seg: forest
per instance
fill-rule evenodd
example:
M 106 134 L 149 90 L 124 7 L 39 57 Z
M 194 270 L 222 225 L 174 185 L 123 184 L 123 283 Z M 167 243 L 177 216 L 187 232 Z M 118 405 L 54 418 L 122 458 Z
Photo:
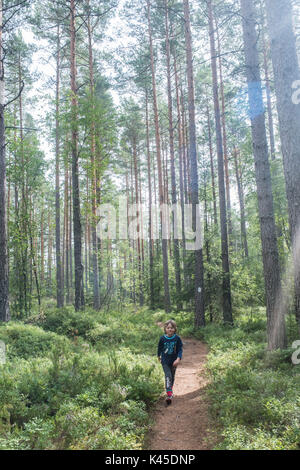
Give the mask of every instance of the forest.
M 300 0 L 0 0 L 0 450 L 147 450 L 157 448 L 223 450 L 300 450 Z M 188 348 L 202 349 L 194 372 L 201 378 L 195 407 L 205 407 L 203 419 L 188 442 L 154 441 L 158 413 L 168 422 L 176 412 L 192 416 L 190 394 L 180 391 Z M 164 321 L 175 319 L 183 345 L 183 360 L 178 369 L 174 404 L 163 410 L 164 376 L 156 352 Z

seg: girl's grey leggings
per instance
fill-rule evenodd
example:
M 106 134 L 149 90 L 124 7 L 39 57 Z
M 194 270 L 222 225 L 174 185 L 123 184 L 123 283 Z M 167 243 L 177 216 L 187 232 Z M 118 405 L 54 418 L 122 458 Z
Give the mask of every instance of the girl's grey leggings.
M 165 381 L 166 391 L 172 391 L 172 389 L 174 384 L 176 369 L 177 368 L 167 364 L 162 364 L 165 376 Z

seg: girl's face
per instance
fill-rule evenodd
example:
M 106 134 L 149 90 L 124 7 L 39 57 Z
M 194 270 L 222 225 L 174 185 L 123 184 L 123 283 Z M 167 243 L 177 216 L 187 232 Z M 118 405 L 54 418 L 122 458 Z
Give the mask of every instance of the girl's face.
M 175 329 L 172 325 L 172 323 L 171 325 L 170 323 L 166 326 L 165 331 L 167 335 L 168 336 L 170 337 L 174 335 L 175 331 Z

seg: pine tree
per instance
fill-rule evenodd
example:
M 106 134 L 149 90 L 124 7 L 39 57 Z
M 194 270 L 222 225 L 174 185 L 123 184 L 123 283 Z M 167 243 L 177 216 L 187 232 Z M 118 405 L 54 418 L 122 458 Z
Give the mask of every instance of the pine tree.
M 245 63 L 248 87 L 249 105 L 252 133 L 253 149 L 255 164 L 257 191 L 260 222 L 264 273 L 268 324 L 267 330 L 268 336 L 268 348 L 271 350 L 286 347 L 285 320 L 278 301 L 278 294 L 280 290 L 280 270 L 274 214 L 272 188 L 265 123 L 265 119 L 257 44 L 257 33 L 255 27 L 256 20 L 253 0 L 241 0 L 241 12 L 243 20 L 243 30 L 245 57 Z
M 299 263 L 300 245 L 299 241 L 300 229 L 300 137 L 299 129 L 300 125 L 300 105 L 294 97 L 295 87 L 299 86 L 300 74 L 292 17 L 292 5 L 290 0 L 266 0 L 266 7 L 268 26 L 271 43 L 271 54 L 273 66 L 276 98 L 279 123 L 280 137 L 282 146 L 283 162 L 288 205 L 289 221 L 292 244 L 292 251 L 294 266 L 295 312 L 300 331 L 300 267 Z
M 196 232 L 197 223 L 199 223 L 199 198 L 198 175 L 197 153 L 196 142 L 195 109 L 194 92 L 194 80 L 192 54 L 192 43 L 189 1 L 187 0 L 183 0 L 184 11 L 185 31 L 186 58 L 187 66 L 188 98 L 189 124 L 189 157 L 190 167 L 191 189 L 191 197 L 193 216 L 193 231 Z M 203 257 L 202 246 L 199 250 L 198 246 L 195 250 L 195 272 L 194 276 L 195 286 L 195 309 L 194 324 L 196 328 L 205 325 L 204 294 L 204 276 Z
M 7 235 L 7 215 L 6 211 L 7 207 L 6 202 L 6 168 L 5 145 L 5 133 L 4 110 L 4 75 L 3 52 L 2 31 L 3 23 L 2 0 L 0 0 L 0 257 L 1 261 L 0 266 L 0 321 L 5 322 L 10 319 L 9 304 L 8 258 Z

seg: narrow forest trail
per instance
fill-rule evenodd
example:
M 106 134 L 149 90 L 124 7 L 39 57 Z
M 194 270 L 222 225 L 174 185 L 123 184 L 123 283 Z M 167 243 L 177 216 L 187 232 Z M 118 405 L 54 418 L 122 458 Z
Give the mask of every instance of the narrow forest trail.
M 213 446 L 214 439 L 210 427 L 210 421 L 208 411 L 208 401 L 206 393 L 206 388 L 209 382 L 205 372 L 205 365 L 208 349 L 206 345 L 195 339 L 187 338 L 182 338 L 183 344 L 183 358 L 177 369 L 176 373 L 174 389 L 174 397 L 171 405 L 166 406 L 164 398 L 161 398 L 157 404 L 153 414 L 154 424 L 149 434 L 147 441 L 147 450 L 210 450 Z

